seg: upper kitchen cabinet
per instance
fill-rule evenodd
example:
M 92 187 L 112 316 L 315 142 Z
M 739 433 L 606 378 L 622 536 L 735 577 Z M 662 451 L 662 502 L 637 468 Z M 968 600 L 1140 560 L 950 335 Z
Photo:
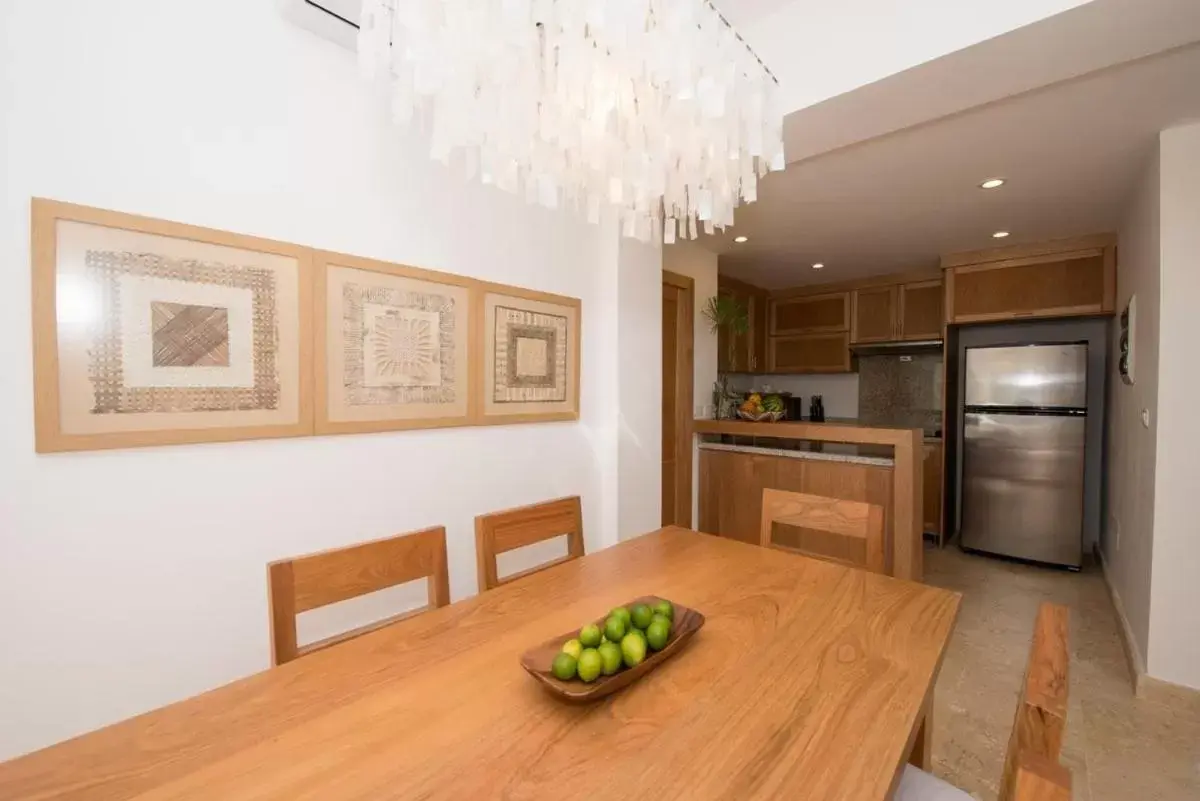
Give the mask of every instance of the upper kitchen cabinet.
M 792 297 L 773 298 L 770 303 L 770 336 L 847 331 L 850 327 L 850 294 L 846 292 L 833 292 Z
M 718 290 L 720 294 L 732 297 L 746 310 L 749 325 L 747 333 L 739 335 L 732 334 L 723 327 L 718 329 L 718 372 L 749 373 L 764 371 L 767 358 L 766 350 L 768 299 L 768 292 L 757 287 L 725 276 L 719 276 Z M 730 348 L 730 336 L 735 340 Z
M 945 275 L 945 299 L 948 321 L 954 323 L 1107 314 L 1114 312 L 1116 289 L 1116 243 L 1113 235 L 1100 235 L 1077 239 L 943 256 Z
M 789 335 L 769 338 L 768 372 L 797 374 L 818 373 L 845 373 L 853 371 L 848 332 L 839 332 Z
M 899 340 L 906 341 L 941 339 L 943 331 L 943 282 L 939 279 L 901 284 L 898 288 L 899 310 Z
M 856 343 L 889 342 L 898 338 L 899 317 L 898 312 L 898 293 L 896 285 L 880 287 L 859 289 L 852 293 L 852 313 L 851 342 Z
M 851 343 L 856 344 L 883 343 L 907 341 L 941 339 L 943 326 L 942 305 L 943 288 L 940 276 L 929 278 L 927 274 L 912 273 L 904 276 L 894 276 L 866 281 L 852 291 L 852 314 Z

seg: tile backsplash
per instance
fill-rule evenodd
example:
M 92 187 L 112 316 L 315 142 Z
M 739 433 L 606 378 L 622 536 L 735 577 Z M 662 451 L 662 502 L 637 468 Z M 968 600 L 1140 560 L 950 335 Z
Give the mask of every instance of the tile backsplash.
M 909 356 L 891 355 L 861 356 L 858 361 L 858 418 L 864 424 L 898 425 L 918 427 L 928 430 L 941 427 L 941 394 L 943 366 L 941 353 L 922 353 Z

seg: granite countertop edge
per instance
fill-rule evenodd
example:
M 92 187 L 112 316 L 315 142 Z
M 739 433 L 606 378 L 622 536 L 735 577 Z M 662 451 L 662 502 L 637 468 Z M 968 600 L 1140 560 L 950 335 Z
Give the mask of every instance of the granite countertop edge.
M 700 442 L 699 449 L 739 452 L 790 458 L 849 463 L 886 467 L 894 467 L 894 458 L 814 451 L 771 448 L 765 447 L 722 443 Z

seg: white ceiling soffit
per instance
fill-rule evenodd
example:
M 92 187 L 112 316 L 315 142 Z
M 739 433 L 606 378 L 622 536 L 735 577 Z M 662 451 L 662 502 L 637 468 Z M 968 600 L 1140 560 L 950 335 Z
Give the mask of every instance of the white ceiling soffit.
M 297 25 L 351 50 L 357 50 L 358 21 L 361 9 L 361 0 L 278 0 L 283 15 Z
M 1200 118 L 1200 47 L 1198 43 L 1022 95 L 793 164 L 761 182 L 758 202 L 738 208 L 735 226 L 723 234 L 698 240 L 701 245 L 720 254 L 721 272 L 770 288 L 853 279 L 937 265 L 940 254 L 996 246 L 993 231 L 1010 230 L 1005 245 L 1115 230 L 1124 202 L 1162 129 Z M 978 183 L 996 175 L 1009 180 L 1001 189 L 982 191 Z M 810 268 L 817 261 L 826 265 L 819 273 Z M 733 236 L 748 236 L 748 242 L 734 243 Z
M 995 101 L 1200 40 L 1200 0 L 1095 0 L 1085 5 L 890 76 L 788 115 L 785 119 L 785 154 L 791 163 Z

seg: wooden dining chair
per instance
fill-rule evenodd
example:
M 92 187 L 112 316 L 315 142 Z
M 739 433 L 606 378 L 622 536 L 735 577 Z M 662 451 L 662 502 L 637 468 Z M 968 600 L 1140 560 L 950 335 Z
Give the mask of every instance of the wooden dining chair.
M 884 536 L 884 508 L 878 505 L 768 488 L 763 490 L 760 530 L 760 544 L 828 561 L 881 573 L 887 573 Z M 778 535 L 790 533 L 779 526 L 802 530 L 790 532 L 791 542 L 785 542 Z
M 1071 774 L 1059 761 L 1065 730 L 1068 696 L 1068 609 L 1060 605 L 1044 603 L 1039 607 L 1030 655 L 1010 737 L 998 801 L 1071 801 Z M 893 801 L 969 801 L 971 795 L 912 765 L 906 765 Z
M 268 565 L 268 580 L 273 664 L 278 665 L 420 613 L 449 604 L 449 583 L 445 531 L 443 526 L 412 533 L 275 562 Z M 298 614 L 419 579 L 428 578 L 428 606 L 412 610 L 303 646 L 298 646 L 296 618 Z
M 580 497 L 574 496 L 479 516 L 475 520 L 478 580 L 481 591 L 491 589 L 539 571 L 584 556 L 584 545 Z M 568 551 L 566 556 L 502 578 L 498 574 L 497 556 L 501 554 L 525 546 L 552 539 L 562 535 L 567 535 Z

